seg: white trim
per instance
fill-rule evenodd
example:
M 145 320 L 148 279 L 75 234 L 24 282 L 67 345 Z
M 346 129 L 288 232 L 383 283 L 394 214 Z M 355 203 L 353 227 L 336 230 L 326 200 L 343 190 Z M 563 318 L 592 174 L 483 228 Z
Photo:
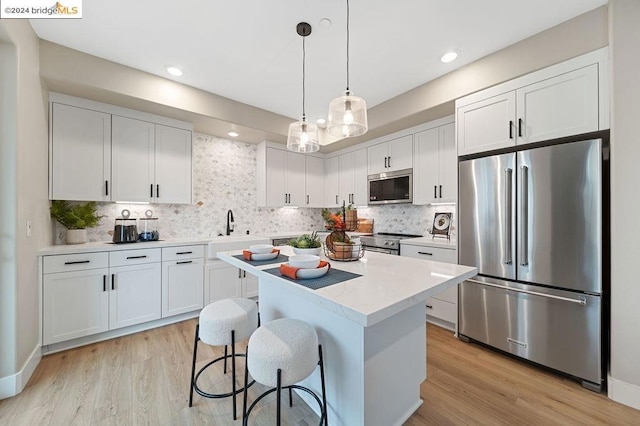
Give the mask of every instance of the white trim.
M 608 397 L 617 402 L 640 410 L 640 386 L 625 382 L 608 376 Z
M 0 378 L 0 400 L 12 397 L 20 393 L 24 388 L 33 374 L 41 359 L 41 351 L 40 345 L 37 345 L 32 352 L 20 371 L 12 375 Z

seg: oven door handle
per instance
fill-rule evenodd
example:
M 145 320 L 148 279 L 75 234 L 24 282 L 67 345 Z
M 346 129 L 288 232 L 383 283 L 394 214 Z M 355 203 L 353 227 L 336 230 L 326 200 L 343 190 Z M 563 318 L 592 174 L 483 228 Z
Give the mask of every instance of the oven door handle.
M 382 253 L 386 254 L 397 255 L 399 254 L 399 251 L 385 248 L 380 248 L 371 246 L 363 245 L 364 250 L 367 251 Z

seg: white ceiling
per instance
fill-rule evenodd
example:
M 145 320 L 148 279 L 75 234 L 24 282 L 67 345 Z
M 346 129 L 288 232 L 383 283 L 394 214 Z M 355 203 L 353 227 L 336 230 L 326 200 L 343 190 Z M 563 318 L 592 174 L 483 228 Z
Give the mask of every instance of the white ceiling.
M 295 30 L 297 22 L 305 21 L 311 24 L 313 31 L 306 41 L 307 56 L 306 103 L 307 116 L 310 121 L 326 116 L 329 101 L 343 92 L 346 86 L 346 0 L 209 0 L 203 1 L 135 0 L 84 0 L 82 19 L 32 20 L 31 24 L 40 38 L 261 108 L 296 119 L 300 118 L 302 110 L 302 40 Z M 350 86 L 353 93 L 366 99 L 369 108 L 534 34 L 607 3 L 602 0 L 350 0 L 351 11 Z M 444 64 L 438 59 L 449 49 L 457 49 L 461 54 L 454 63 Z M 165 72 L 166 65 L 176 65 L 185 71 L 182 77 L 172 77 Z M 333 23 L 328 29 L 319 24 L 324 17 Z

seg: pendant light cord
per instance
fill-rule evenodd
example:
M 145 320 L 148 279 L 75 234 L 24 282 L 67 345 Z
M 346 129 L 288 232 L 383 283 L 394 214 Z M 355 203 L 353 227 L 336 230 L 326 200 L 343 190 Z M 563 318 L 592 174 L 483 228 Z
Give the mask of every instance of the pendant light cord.
M 306 73 L 305 69 L 306 59 L 306 53 L 305 42 L 306 36 L 302 36 L 303 42 L 303 64 L 302 71 L 303 69 L 302 76 L 302 105 L 303 109 L 302 114 L 302 121 L 306 121 L 305 102 L 305 79 Z
M 346 87 L 346 92 L 349 93 L 349 43 L 350 39 L 349 34 L 350 34 L 349 27 L 350 17 L 350 13 L 349 0 L 346 0 L 347 6 L 347 22 L 346 26 L 347 32 L 347 37 L 346 50 L 347 54 L 346 67 L 347 73 L 346 78 L 347 76 Z

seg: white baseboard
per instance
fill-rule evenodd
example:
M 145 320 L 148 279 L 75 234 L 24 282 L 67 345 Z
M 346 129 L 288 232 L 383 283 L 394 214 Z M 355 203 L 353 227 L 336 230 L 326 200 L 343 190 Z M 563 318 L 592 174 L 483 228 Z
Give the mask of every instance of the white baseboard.
M 19 371 L 12 375 L 0 378 L 0 400 L 3 399 L 12 397 L 20 393 L 24 388 L 35 370 L 41 359 L 41 350 L 40 345 L 37 345 L 25 363 Z
M 620 403 L 640 410 L 640 386 L 634 385 L 608 376 L 608 397 L 613 400 Z

